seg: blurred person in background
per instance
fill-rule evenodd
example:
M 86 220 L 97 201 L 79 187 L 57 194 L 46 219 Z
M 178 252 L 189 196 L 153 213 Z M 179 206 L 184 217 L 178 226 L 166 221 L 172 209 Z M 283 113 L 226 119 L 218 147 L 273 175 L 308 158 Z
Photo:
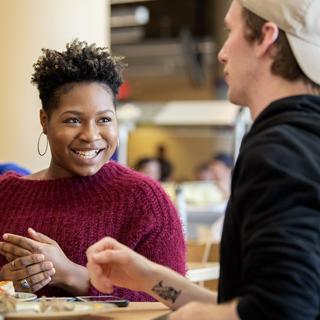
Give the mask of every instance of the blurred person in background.
M 226 153 L 218 153 L 210 160 L 209 164 L 205 164 L 198 168 L 198 176 L 202 181 L 209 181 L 213 182 L 216 187 L 218 187 L 219 192 L 225 204 L 230 195 L 231 187 L 231 180 L 233 164 L 233 157 Z M 215 242 L 220 242 L 221 238 L 224 220 L 224 208 L 222 215 L 211 225 L 209 233 L 207 235 L 211 240 Z
M 51 160 L 48 168 L 27 176 L 10 172 L 0 176 L 0 230 L 4 241 L 0 243 L 1 260 L 0 280 L 12 280 L 17 291 L 35 292 L 43 288 L 38 294 L 47 296 L 98 295 L 98 291 L 90 285 L 88 271 L 86 267 L 86 249 L 101 238 L 109 235 L 124 243 L 129 247 L 153 261 L 167 266 L 182 274 L 185 274 L 185 245 L 180 220 L 172 203 L 159 185 L 134 171 L 110 160 L 118 144 L 118 129 L 115 100 L 122 81 L 121 72 L 124 66 L 119 59 L 110 55 L 107 49 L 76 40 L 66 45 L 66 51 L 43 49 L 43 54 L 34 66 L 35 70 L 31 81 L 38 86 L 42 107 L 40 114 L 40 120 L 43 130 L 40 137 L 47 139 L 47 146 L 43 151 L 38 147 L 39 155 L 44 155 L 49 145 L 51 152 Z M 114 295 L 133 301 L 142 301 L 153 300 L 148 294 L 121 288 L 115 288 Z
M 148 157 L 144 157 L 144 158 L 139 159 L 137 163 L 135 164 L 134 169 L 148 176 L 157 181 L 160 181 L 161 173 L 161 169 L 160 164 L 157 158 Z
M 212 175 L 209 164 L 207 163 L 203 163 L 196 167 L 195 172 L 195 180 L 198 181 L 212 181 Z
M 316 320 L 320 319 L 320 128 L 320 65 L 318 60 L 320 55 L 320 0 L 233 0 L 225 19 L 228 36 L 218 56 L 219 60 L 224 66 L 224 72 L 228 88 L 228 97 L 233 104 L 249 106 L 254 123 L 242 142 L 238 158 L 233 171 L 231 193 L 225 217 L 220 254 L 220 273 L 218 299 L 215 294 L 195 285 L 167 268 L 154 264 L 111 238 L 105 238 L 87 250 L 88 266 L 92 283 L 104 292 L 111 292 L 113 284 L 122 285 L 147 292 L 177 312 L 167 317 L 171 320 Z
M 170 181 L 172 177 L 173 170 L 173 166 L 171 162 L 167 158 L 166 151 L 166 147 L 163 145 L 159 145 L 157 148 L 157 152 L 156 157 L 160 163 L 161 171 L 160 181 L 163 182 Z
M 231 177 L 233 165 L 233 159 L 231 155 L 224 153 L 217 153 L 212 159 L 209 165 L 209 166 L 211 173 L 211 177 L 212 179 L 224 194 L 227 198 L 228 198 L 230 194 L 231 182 Z

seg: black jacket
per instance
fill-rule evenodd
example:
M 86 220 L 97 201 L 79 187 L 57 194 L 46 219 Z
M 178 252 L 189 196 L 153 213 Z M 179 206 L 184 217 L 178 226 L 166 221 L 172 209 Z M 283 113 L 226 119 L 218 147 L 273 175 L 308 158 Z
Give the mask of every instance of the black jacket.
M 320 97 L 301 95 L 278 100 L 270 104 L 258 117 L 242 143 L 240 153 L 233 174 L 231 196 L 227 209 L 221 245 L 221 269 L 219 293 L 219 302 L 224 302 L 239 297 L 238 312 L 241 320 L 261 320 L 265 319 L 280 320 L 310 320 L 320 319 Z

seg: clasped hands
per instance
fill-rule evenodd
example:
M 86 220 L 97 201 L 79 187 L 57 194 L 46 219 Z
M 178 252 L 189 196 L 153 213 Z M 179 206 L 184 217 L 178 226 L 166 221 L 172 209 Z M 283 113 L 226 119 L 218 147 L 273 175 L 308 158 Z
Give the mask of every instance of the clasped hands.
M 0 272 L 0 280 L 12 280 L 17 291 L 33 292 L 37 291 L 48 284 L 53 285 L 60 285 L 63 281 L 64 271 L 70 261 L 66 256 L 56 241 L 55 241 L 43 234 L 35 231 L 29 227 L 28 232 L 29 238 L 13 234 L 5 233 L 3 237 L 4 242 L 0 242 L 0 254 L 4 255 L 9 262 L 3 266 Z

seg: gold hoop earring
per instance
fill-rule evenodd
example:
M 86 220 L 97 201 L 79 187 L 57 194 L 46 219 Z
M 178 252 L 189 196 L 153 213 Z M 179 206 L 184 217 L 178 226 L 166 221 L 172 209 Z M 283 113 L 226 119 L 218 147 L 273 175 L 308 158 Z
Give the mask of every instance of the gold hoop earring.
M 48 140 L 47 138 L 45 150 L 42 154 L 40 150 L 40 142 L 42 135 L 45 135 L 44 132 L 41 132 L 38 139 L 37 146 L 38 153 L 40 156 L 44 156 L 46 154 L 48 147 Z

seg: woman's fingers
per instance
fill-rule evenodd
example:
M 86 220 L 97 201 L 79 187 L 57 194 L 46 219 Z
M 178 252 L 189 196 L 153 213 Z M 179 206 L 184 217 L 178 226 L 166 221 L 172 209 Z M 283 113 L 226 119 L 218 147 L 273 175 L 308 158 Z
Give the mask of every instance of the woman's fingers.
M 26 279 L 31 287 L 32 287 L 45 280 L 52 277 L 55 273 L 55 271 L 53 267 L 52 269 L 42 272 L 33 275 L 27 278 Z
M 26 237 L 21 236 L 13 234 L 8 233 L 4 233 L 6 234 L 3 234 L 3 239 L 8 243 L 10 243 L 17 246 L 29 251 L 35 253 L 40 251 L 39 245 L 38 245 L 37 241 L 35 241 Z
M 17 291 L 34 292 L 40 289 L 51 281 L 51 279 L 55 274 L 55 269 L 51 261 L 44 261 L 45 257 L 41 254 L 34 254 L 27 256 L 19 257 L 4 265 L 0 271 L 2 279 L 8 280 L 12 280 Z
M 30 228 L 28 228 L 28 232 L 31 238 L 37 241 L 48 244 L 56 244 L 56 241 L 50 238 L 44 234 L 36 231 L 34 229 Z
M 15 279 L 19 280 L 22 279 L 28 278 L 39 273 L 48 271 L 53 269 L 53 265 L 52 262 L 48 261 L 42 261 L 44 262 L 33 264 L 35 265 L 28 266 L 22 269 L 15 271 Z
M 5 256 L 18 257 L 23 256 L 30 255 L 32 252 L 21 247 L 7 242 L 0 242 L 0 254 L 4 255 Z
M 35 292 L 37 291 L 46 285 L 51 281 L 52 276 L 54 276 L 55 272 L 52 262 L 48 261 L 44 261 L 44 255 L 31 255 L 25 257 L 17 258 L 11 262 L 11 269 L 13 269 L 13 274 L 15 281 L 15 285 L 16 289 L 21 291 L 28 292 Z M 28 289 L 23 285 L 22 281 L 30 287 Z
M 31 254 L 31 255 L 20 257 L 15 259 L 11 261 L 11 270 L 13 271 L 25 268 L 29 266 L 34 265 L 38 263 L 43 262 L 45 258 L 44 255 L 40 254 Z
M 7 254 L 9 253 L 3 255 L 5 256 L 5 257 L 8 262 L 10 262 L 15 259 L 17 258 L 17 257 L 11 254 Z
M 32 292 L 35 292 L 39 290 L 45 286 L 50 283 L 51 279 L 51 277 L 47 277 L 49 278 L 46 278 L 36 284 L 32 286 Z
M 35 292 L 42 288 L 44 286 L 51 282 L 51 277 L 55 274 L 55 270 L 53 267 L 52 269 L 42 272 L 40 272 L 29 277 L 27 277 L 19 281 L 17 281 L 15 286 L 16 288 L 18 284 L 18 290 L 26 292 Z M 23 282 L 28 284 L 31 288 L 27 288 L 23 286 Z

